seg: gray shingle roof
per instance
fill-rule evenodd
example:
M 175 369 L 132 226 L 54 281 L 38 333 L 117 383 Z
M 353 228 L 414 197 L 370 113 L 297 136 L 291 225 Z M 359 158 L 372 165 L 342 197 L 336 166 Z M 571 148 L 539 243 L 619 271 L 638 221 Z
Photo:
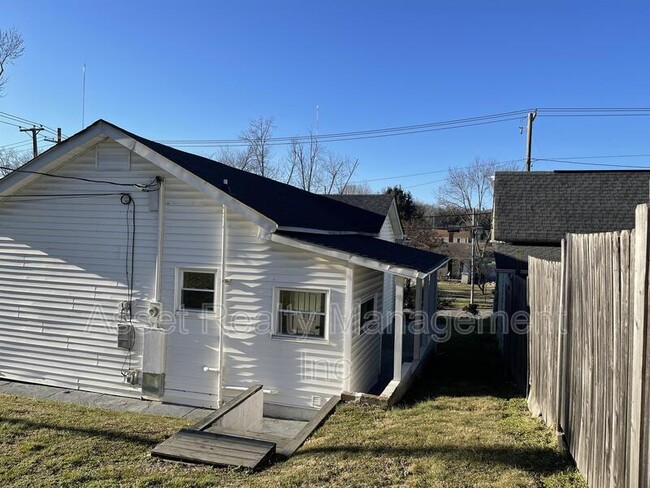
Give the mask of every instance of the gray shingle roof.
M 635 209 L 638 204 L 648 202 L 650 195 L 650 171 L 565 171 L 543 172 L 497 172 L 494 181 L 494 240 L 512 243 L 559 244 L 566 233 L 594 233 L 634 228 Z
M 328 197 L 341 202 L 381 215 L 385 217 L 389 211 L 394 198 L 394 196 L 390 194 L 346 194 L 342 195 L 328 195 Z
M 353 235 L 331 235 L 282 232 L 278 234 L 308 243 L 357 255 L 375 260 L 385 264 L 394 265 L 426 273 L 430 272 L 440 267 L 448 260 L 447 256 L 383 240 L 371 236 Z
M 530 256 L 546 260 L 559 262 L 561 259 L 561 246 L 550 246 L 515 245 L 498 243 L 494 245 L 494 254 L 497 269 L 504 270 L 514 270 L 518 272 L 528 269 L 528 259 Z

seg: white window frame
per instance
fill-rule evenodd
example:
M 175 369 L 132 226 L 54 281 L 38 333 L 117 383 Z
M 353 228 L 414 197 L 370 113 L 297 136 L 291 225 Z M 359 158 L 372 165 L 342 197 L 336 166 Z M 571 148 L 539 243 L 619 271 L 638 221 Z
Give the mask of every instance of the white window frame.
M 361 322 L 362 318 L 361 313 L 361 308 L 362 304 L 372 299 L 374 300 L 374 307 L 373 312 L 376 313 L 380 312 L 378 305 L 378 293 L 373 293 L 363 297 L 356 302 L 356 306 L 358 313 L 357 321 L 355 325 L 356 333 L 359 336 L 363 334 L 362 328 L 361 327 L 362 323 Z M 377 325 L 381 328 L 381 320 L 379 320 Z
M 131 151 L 127 148 L 120 145 L 109 145 L 101 143 L 96 146 L 95 151 L 95 168 L 100 171 L 126 171 L 130 170 L 131 166 Z M 119 165 L 108 167 L 100 165 L 100 154 L 104 150 L 118 150 L 126 152 L 126 158 L 125 165 Z
M 330 304 L 330 289 L 297 286 L 293 285 L 285 286 L 280 285 L 273 288 L 273 312 L 271 332 L 271 337 L 274 339 L 302 342 L 329 343 L 329 337 L 331 309 Z M 294 335 L 281 333 L 280 328 L 279 313 L 281 312 L 280 307 L 280 291 L 306 292 L 315 293 L 321 293 L 325 294 L 325 310 L 324 333 L 323 337 Z
M 214 268 L 180 267 L 176 267 L 175 286 L 175 302 L 174 309 L 177 313 L 181 313 L 196 315 L 205 315 L 216 316 L 217 308 L 217 288 L 219 285 L 219 274 L 218 269 Z M 182 308 L 183 276 L 187 272 L 214 274 L 215 279 L 214 291 L 213 289 L 214 296 L 213 311 L 190 309 Z M 197 290 L 200 291 L 207 291 L 205 290 Z

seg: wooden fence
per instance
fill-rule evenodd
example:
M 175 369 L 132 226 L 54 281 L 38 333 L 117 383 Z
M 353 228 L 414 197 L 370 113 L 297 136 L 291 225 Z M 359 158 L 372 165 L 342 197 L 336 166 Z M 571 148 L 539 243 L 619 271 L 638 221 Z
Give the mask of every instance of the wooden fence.
M 563 244 L 561 264 L 529 258 L 529 295 L 530 317 L 529 342 L 529 407 L 534 414 L 539 415 L 562 436 L 579 469 L 592 487 L 637 488 L 650 486 L 650 362 L 648 317 L 649 303 L 648 204 L 637 207 L 635 230 L 585 235 L 568 235 Z

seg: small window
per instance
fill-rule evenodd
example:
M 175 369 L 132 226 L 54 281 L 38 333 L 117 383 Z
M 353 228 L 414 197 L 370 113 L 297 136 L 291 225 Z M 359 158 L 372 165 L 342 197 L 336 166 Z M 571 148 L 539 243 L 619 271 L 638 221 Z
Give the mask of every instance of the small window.
M 279 290 L 278 303 L 278 322 L 277 333 L 281 335 L 315 338 L 325 338 L 325 333 L 326 314 L 327 300 L 327 293 L 319 291 L 307 291 L 287 290 Z
M 128 170 L 130 166 L 130 151 L 126 148 L 118 144 L 100 144 L 96 150 L 96 168 L 103 170 L 112 170 L 116 171 L 123 170 Z
M 367 331 L 371 330 L 378 325 L 378 319 L 377 321 L 375 302 L 375 297 L 373 296 L 361 302 L 360 307 L 359 334 L 362 334 Z
M 180 304 L 180 308 L 185 310 L 206 311 L 214 311 L 215 273 L 205 272 L 183 271 L 181 275 Z

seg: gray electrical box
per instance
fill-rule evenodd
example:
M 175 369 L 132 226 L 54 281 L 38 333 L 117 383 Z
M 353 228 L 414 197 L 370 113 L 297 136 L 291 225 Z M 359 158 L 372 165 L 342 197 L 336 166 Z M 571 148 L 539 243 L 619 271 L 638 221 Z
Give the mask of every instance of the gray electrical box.
M 132 324 L 128 323 L 123 323 L 118 325 L 118 331 L 117 346 L 120 348 L 129 350 L 133 349 L 135 341 L 135 330 Z

